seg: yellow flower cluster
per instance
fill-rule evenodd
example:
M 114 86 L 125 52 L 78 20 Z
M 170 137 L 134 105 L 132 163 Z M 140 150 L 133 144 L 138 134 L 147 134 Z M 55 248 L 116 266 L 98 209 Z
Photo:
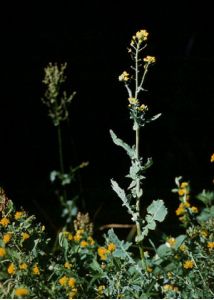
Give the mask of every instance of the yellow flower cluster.
M 67 269 L 71 269 L 72 268 L 72 264 L 68 263 L 70 262 L 65 262 L 64 267 Z
M 5 248 L 0 247 L 0 257 L 2 257 L 6 255 L 6 251 Z
M 105 260 L 107 259 L 107 255 L 110 253 L 115 251 L 116 249 L 116 245 L 113 243 L 109 243 L 111 244 L 108 244 L 107 248 L 103 247 L 99 247 L 97 251 L 98 251 L 98 255 L 100 256 L 101 260 Z
M 28 267 L 29 266 L 25 263 L 21 263 L 19 266 L 20 270 L 26 270 Z
M 29 294 L 29 290 L 26 288 L 17 288 L 15 291 L 15 295 L 19 297 L 28 295 Z
M 4 244 L 6 244 L 11 240 L 12 234 L 11 233 L 7 233 L 3 236 L 3 240 Z
M 21 233 L 22 239 L 24 241 L 30 238 L 30 235 L 28 233 L 24 232 Z
M 209 242 L 208 241 L 207 246 L 210 250 L 214 249 L 214 242 Z
M 75 287 L 76 285 L 76 279 L 72 277 L 70 277 L 64 276 L 59 279 L 59 284 L 64 287 L 69 286 L 67 287 L 71 288 L 71 291 L 69 293 L 69 299 L 73 299 L 77 293 L 77 288 Z
M 183 267 L 186 269 L 192 269 L 194 266 L 195 265 L 193 261 L 191 260 L 187 260 L 183 263 Z
M 14 216 L 15 219 L 18 220 L 24 216 L 24 212 L 22 211 L 17 211 Z
M 32 273 L 35 275 L 40 275 L 40 271 L 37 263 L 33 266 Z
M 102 295 L 105 289 L 105 285 L 101 285 L 97 287 L 97 291 L 99 295 Z
M 128 98 L 129 103 L 130 107 L 132 105 L 139 105 L 139 102 L 136 98 L 132 97 L 130 98 Z
M 15 270 L 15 266 L 12 262 L 8 267 L 7 272 L 11 275 L 15 274 L 16 268 Z
M 0 224 L 4 227 L 7 227 L 10 222 L 10 220 L 8 218 L 4 217 L 0 220 Z
M 178 287 L 175 286 L 171 284 L 165 284 L 163 287 L 163 291 L 166 292 L 172 291 L 177 292 L 178 291 Z
M 137 32 L 133 37 L 132 35 L 131 45 L 132 47 L 135 43 L 139 45 L 140 45 L 140 44 L 148 39 L 148 37 L 149 33 L 145 30 L 144 29 L 137 31 Z
M 129 75 L 130 77 L 129 73 L 128 73 L 125 71 L 118 77 L 119 81 L 127 82 L 129 79 Z
M 144 61 L 145 62 L 149 64 L 154 63 L 156 62 L 156 58 L 153 56 L 147 56 L 143 59 Z
M 172 237 L 166 240 L 166 246 L 170 248 L 171 247 L 175 246 L 176 242 L 176 239 Z

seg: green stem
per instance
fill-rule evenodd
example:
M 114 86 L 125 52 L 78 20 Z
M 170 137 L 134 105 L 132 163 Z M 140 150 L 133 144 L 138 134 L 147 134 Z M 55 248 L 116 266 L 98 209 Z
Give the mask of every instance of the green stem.
M 62 140 L 61 128 L 60 123 L 57 127 L 58 143 L 59 157 L 60 171 L 63 176 L 64 174 L 64 162 L 63 157 Z M 66 202 L 67 200 L 67 193 L 64 187 L 63 190 L 63 199 L 61 199 L 59 200 L 63 203 L 62 204 Z

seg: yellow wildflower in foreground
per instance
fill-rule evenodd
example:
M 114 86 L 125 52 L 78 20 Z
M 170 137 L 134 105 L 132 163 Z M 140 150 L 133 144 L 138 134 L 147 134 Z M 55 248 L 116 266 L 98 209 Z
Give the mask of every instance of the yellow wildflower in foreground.
M 210 161 L 213 162 L 214 162 L 214 152 L 211 156 Z
M 118 77 L 119 81 L 124 81 L 125 82 L 129 80 L 129 74 L 125 71 Z
M 77 288 L 73 288 L 71 292 L 69 294 L 69 299 L 72 299 L 76 296 L 77 292 Z
M 36 263 L 33 268 L 32 271 L 33 274 L 36 275 L 40 275 L 40 271 L 37 263 Z
M 4 235 L 3 238 L 3 242 L 6 244 L 11 240 L 12 234 L 10 233 L 8 233 Z
M 0 257 L 1 257 L 5 256 L 6 252 L 5 248 L 0 247 Z
M 208 242 L 207 245 L 208 248 L 210 249 L 214 249 L 214 242 Z
M 64 267 L 67 269 L 71 269 L 72 266 L 73 265 L 68 262 L 65 262 Z
M 69 277 L 64 276 L 60 278 L 59 281 L 60 285 L 65 286 L 67 284 L 68 278 Z
M 19 297 L 21 296 L 25 296 L 29 294 L 29 290 L 26 288 L 17 288 L 15 291 L 15 295 Z
M 171 247 L 173 247 L 176 243 L 176 239 L 172 237 L 168 239 L 167 238 L 166 245 L 166 246 L 170 248 Z
M 75 286 L 76 282 L 76 280 L 72 277 L 68 279 L 68 285 L 72 288 Z
M 15 273 L 15 267 L 13 263 L 11 263 L 8 268 L 7 271 L 10 275 L 16 274 Z
M 81 240 L 80 246 L 83 247 L 83 248 L 88 246 L 88 242 L 84 240 L 82 242 Z
M 10 222 L 10 220 L 8 218 L 4 217 L 3 217 L 0 222 L 0 223 L 3 227 L 7 227 L 7 226 Z
M 98 254 L 102 260 L 106 260 L 107 258 L 106 253 L 107 255 L 108 250 L 107 249 L 103 247 L 99 247 L 97 251 L 98 251 Z
M 156 58 L 153 56 L 147 56 L 143 59 L 145 63 L 146 61 L 148 64 L 153 63 L 157 62 L 156 61 Z
M 17 220 L 19 220 L 21 217 L 22 219 L 22 217 L 24 214 L 25 213 L 21 211 L 17 211 L 15 214 L 14 218 Z
M 105 289 L 105 285 L 100 285 L 99 287 L 98 285 L 97 291 L 99 294 L 103 294 L 103 292 Z
M 113 243 L 110 243 L 108 246 L 108 250 L 111 252 L 115 251 L 116 247 L 117 246 Z
M 21 263 L 19 266 L 20 270 L 26 270 L 28 266 L 26 263 Z
M 194 266 L 194 262 L 191 260 L 187 260 L 183 263 L 183 267 L 186 269 L 192 269 Z
M 31 236 L 27 233 L 23 232 L 22 234 L 21 232 L 22 239 L 23 241 L 29 239 L 30 237 Z

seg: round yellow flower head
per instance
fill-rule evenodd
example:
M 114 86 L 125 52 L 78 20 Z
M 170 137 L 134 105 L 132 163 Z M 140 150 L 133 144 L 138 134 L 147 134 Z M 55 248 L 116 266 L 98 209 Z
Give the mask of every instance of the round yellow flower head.
M 84 240 L 80 242 L 80 246 L 83 247 L 83 248 L 88 246 L 88 242 Z
M 67 269 L 71 269 L 72 266 L 73 265 L 68 262 L 65 262 L 64 267 Z
M 15 267 L 13 263 L 11 263 L 8 268 L 7 271 L 10 275 L 16 274 L 15 273 Z
M 22 239 L 23 241 L 29 239 L 30 237 L 30 235 L 28 233 L 24 232 L 22 234 L 21 232 Z
M 29 290 L 26 288 L 17 288 L 15 291 L 15 295 L 19 297 L 28 295 L 29 294 Z
M 103 294 L 103 292 L 105 289 L 105 285 L 100 285 L 99 287 L 98 285 L 97 291 L 99 294 Z
M 127 82 L 129 79 L 129 74 L 125 71 L 118 77 L 119 81 Z
M 12 234 L 10 233 L 6 233 L 3 237 L 3 242 L 6 244 L 11 240 Z
M 33 274 L 36 275 L 40 275 L 40 271 L 37 263 L 36 263 L 33 268 L 32 271 Z
M 194 266 L 194 262 L 191 260 L 187 260 L 183 263 L 183 267 L 186 269 L 192 269 Z
M 171 247 L 175 246 L 176 242 L 176 239 L 172 237 L 168 239 L 167 238 L 166 245 L 166 246 L 170 248 Z
M 137 41 L 143 42 L 141 41 L 146 41 L 148 37 L 149 33 L 145 30 L 143 29 L 141 30 L 136 33 L 136 38 L 139 40 Z
M 17 220 L 18 220 L 23 217 L 24 213 L 23 211 L 17 211 L 15 214 L 14 218 Z
M 67 284 L 68 278 L 67 276 L 64 276 L 60 278 L 59 281 L 60 285 L 65 286 Z
M 214 242 L 209 242 L 208 241 L 207 246 L 210 250 L 214 249 Z
M 68 279 L 68 285 L 72 288 L 75 286 L 76 282 L 76 280 L 72 277 Z
M 149 64 L 154 63 L 156 62 L 156 58 L 153 56 L 147 56 L 143 59 L 144 61 L 145 62 Z
M 3 217 L 0 222 L 0 223 L 3 227 L 7 227 L 7 226 L 10 222 L 10 220 L 8 218 L 4 217 Z
M 108 250 L 107 249 L 103 247 L 99 247 L 97 251 L 98 251 L 98 254 L 102 260 L 106 260 L 107 258 L 106 253 L 107 255 Z
M 0 247 L 0 257 L 1 257 L 5 256 L 6 252 L 5 248 Z
M 108 250 L 111 252 L 114 252 L 116 248 L 116 245 L 114 243 L 110 243 L 108 246 Z
M 20 270 L 26 270 L 28 267 L 29 266 L 25 263 L 21 263 L 19 266 Z
M 128 100 L 131 105 L 138 105 L 139 103 L 139 102 L 136 98 L 132 97 L 130 98 L 128 98 Z

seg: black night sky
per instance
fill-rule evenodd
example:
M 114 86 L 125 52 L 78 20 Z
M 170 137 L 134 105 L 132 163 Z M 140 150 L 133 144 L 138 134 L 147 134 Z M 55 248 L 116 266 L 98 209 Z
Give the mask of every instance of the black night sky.
M 144 157 L 153 156 L 154 163 L 144 184 L 145 192 L 145 202 L 153 199 L 162 198 L 166 201 L 166 205 L 172 208 L 171 215 L 174 219 L 174 209 L 178 203 L 171 190 L 174 186 L 174 178 L 181 175 L 192 183 L 193 190 L 196 194 L 204 188 L 212 188 L 213 168 L 210 162 L 210 157 L 213 152 L 213 138 L 214 78 L 213 11 L 209 2 L 197 3 L 190 1 L 146 1 L 142 0 L 124 1 L 73 1 L 40 1 L 5 3 L 1 8 L 1 72 L 0 125 L 1 144 L 0 161 L 1 166 L 0 183 L 16 204 L 21 205 L 52 227 L 57 226 L 59 208 L 52 194 L 49 179 L 49 173 L 58 167 L 58 158 L 56 133 L 47 114 L 46 108 L 41 101 L 45 88 L 42 83 L 44 68 L 49 62 L 68 63 L 66 90 L 78 92 L 70 107 L 70 121 L 68 127 L 65 123 L 64 146 L 67 164 L 77 165 L 83 161 L 89 161 L 89 166 L 81 172 L 79 178 L 82 196 L 80 206 L 84 211 L 89 211 L 96 224 L 115 222 L 129 223 L 129 217 L 121 206 L 120 200 L 111 190 L 110 181 L 112 177 L 122 184 L 126 184 L 123 178 L 128 173 L 129 161 L 125 153 L 112 143 L 109 133 L 111 128 L 123 139 L 131 144 L 134 140 L 127 108 L 127 96 L 124 87 L 118 80 L 118 75 L 129 68 L 130 64 L 127 47 L 133 34 L 140 29 L 145 29 L 150 33 L 148 45 L 145 53 L 156 56 L 157 62 L 151 69 L 146 82 L 148 92 L 145 96 L 150 109 L 154 114 L 162 112 L 162 117 L 142 131 L 142 142 L 141 149 Z

